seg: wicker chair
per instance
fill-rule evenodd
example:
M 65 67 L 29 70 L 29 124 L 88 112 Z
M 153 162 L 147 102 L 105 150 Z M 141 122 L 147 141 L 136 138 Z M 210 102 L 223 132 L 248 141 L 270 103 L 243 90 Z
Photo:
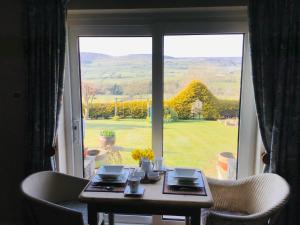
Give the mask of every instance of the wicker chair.
M 259 225 L 274 224 L 280 211 L 287 202 L 290 190 L 287 182 L 283 178 L 278 175 L 269 173 L 265 173 L 234 181 L 225 181 L 208 179 L 208 181 L 214 201 L 214 207 L 208 210 L 204 210 L 202 214 L 202 224 L 209 225 Z
M 45 171 L 43 172 L 39 172 L 31 175 L 24 180 L 21 185 L 21 190 L 26 201 L 30 216 L 34 225 L 51 225 L 55 224 L 64 225 L 82 225 L 87 224 L 87 208 L 86 204 L 80 203 L 78 200 L 78 196 L 88 182 L 88 180 L 83 179 L 49 171 Z

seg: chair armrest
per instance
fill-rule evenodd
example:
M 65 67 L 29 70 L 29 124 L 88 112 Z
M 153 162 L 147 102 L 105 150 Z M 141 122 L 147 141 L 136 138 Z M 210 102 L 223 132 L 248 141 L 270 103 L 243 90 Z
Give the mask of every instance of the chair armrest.
M 267 216 L 263 216 L 259 214 L 245 215 L 234 215 L 224 214 L 213 211 L 212 211 L 207 215 L 205 225 L 221 225 L 219 224 L 226 225 L 233 225 L 231 224 L 240 225 L 256 225 L 267 224 L 269 217 Z

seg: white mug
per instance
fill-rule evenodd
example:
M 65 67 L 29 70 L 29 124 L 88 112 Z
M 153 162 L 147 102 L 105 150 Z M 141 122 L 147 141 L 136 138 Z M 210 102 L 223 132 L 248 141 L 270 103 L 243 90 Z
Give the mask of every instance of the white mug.
M 132 175 L 128 177 L 128 181 L 127 182 L 131 193 L 135 193 L 138 192 L 139 187 L 140 183 L 141 177 L 136 176 Z

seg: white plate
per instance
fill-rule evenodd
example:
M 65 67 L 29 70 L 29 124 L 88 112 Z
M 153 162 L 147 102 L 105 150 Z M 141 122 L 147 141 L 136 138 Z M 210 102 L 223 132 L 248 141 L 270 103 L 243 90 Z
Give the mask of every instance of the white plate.
M 103 179 L 116 179 L 121 176 L 124 172 L 124 166 L 110 165 L 105 165 L 101 167 L 100 168 L 97 172 L 98 175 Z
M 197 179 L 198 179 L 197 171 L 195 169 L 179 168 L 175 168 L 174 170 L 173 177 L 176 178 L 181 181 L 193 181 Z
M 104 179 L 97 174 L 98 175 L 94 176 L 93 180 L 92 181 L 95 185 L 102 184 L 125 184 L 127 181 L 130 171 L 129 169 L 124 169 L 122 174 L 119 176 L 113 179 Z
M 202 176 L 200 172 L 196 172 L 196 179 L 191 181 L 182 182 L 178 179 L 174 177 L 175 173 L 174 171 L 168 171 L 168 176 L 167 183 L 169 186 L 180 187 L 188 187 L 203 188 L 204 186 L 203 179 L 202 181 Z

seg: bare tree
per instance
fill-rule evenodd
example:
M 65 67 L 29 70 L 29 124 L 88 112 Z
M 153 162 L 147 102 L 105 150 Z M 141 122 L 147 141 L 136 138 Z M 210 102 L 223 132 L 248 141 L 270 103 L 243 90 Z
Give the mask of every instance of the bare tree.
M 87 83 L 83 82 L 82 85 L 82 95 L 84 102 L 86 110 L 84 115 L 85 119 L 89 118 L 89 111 L 94 99 L 95 99 L 95 94 L 96 96 L 97 91 L 96 87 L 92 84 L 91 83 Z

